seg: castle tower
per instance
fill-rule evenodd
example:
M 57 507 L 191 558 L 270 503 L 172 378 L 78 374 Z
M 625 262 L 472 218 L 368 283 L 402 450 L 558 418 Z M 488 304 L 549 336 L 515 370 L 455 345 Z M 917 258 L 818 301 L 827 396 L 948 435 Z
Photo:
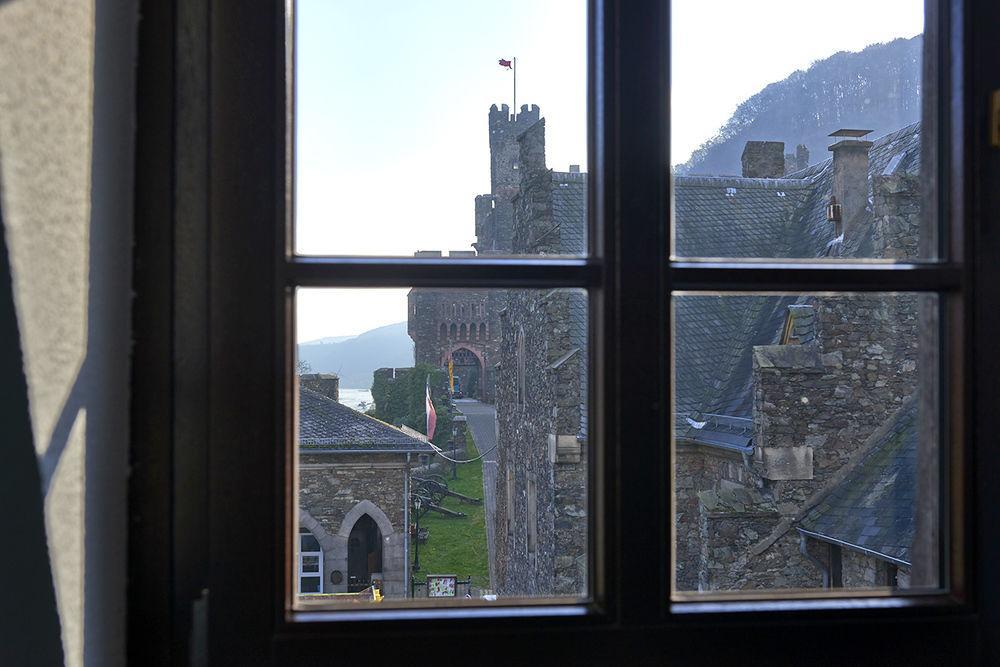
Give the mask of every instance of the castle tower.
M 536 105 L 522 105 L 516 117 L 510 113 L 509 105 L 504 104 L 498 109 L 496 105 L 491 106 L 488 118 L 489 139 L 491 159 L 491 194 L 488 201 L 485 194 L 476 198 L 476 227 L 477 241 L 475 246 L 480 254 L 510 254 L 513 217 L 512 202 L 519 191 L 520 179 L 518 158 L 520 149 L 516 138 L 540 120 L 540 108 Z M 492 212 L 488 208 L 487 203 L 492 202 Z

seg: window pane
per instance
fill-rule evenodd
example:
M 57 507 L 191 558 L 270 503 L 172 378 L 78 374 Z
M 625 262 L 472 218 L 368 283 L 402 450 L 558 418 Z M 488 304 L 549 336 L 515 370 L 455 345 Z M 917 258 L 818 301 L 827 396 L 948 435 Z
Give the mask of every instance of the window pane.
M 769 590 L 869 589 L 890 586 L 900 590 L 938 587 L 939 470 L 937 296 L 906 293 L 771 295 L 674 295 L 674 589 L 676 593 Z
M 302 552 L 315 552 L 320 550 L 319 543 L 317 539 L 312 534 L 300 535 L 300 548 Z
M 585 200 L 586 182 L 586 6 L 586 0 L 514 0 L 499 6 L 492 1 L 442 0 L 414 3 L 372 3 L 319 0 L 300 0 L 296 5 L 296 252 L 304 254 L 410 256 L 419 251 L 453 251 L 451 256 L 528 254 L 577 255 L 586 253 Z M 512 220 L 519 214 L 530 222 L 519 236 Z
M 375 587 L 387 604 L 427 602 L 429 575 L 455 575 L 456 604 L 500 604 L 531 597 L 577 601 L 587 596 L 588 548 L 587 293 L 576 289 L 301 289 L 297 290 L 299 522 L 318 538 L 328 579 L 326 603 L 376 599 Z
M 319 572 L 319 556 L 314 556 L 302 555 L 302 573 L 315 573 Z
M 921 146 L 933 145 L 933 127 L 922 127 L 923 0 L 894 0 L 876 3 L 855 0 L 831 4 L 799 0 L 735 3 L 724 0 L 675 0 L 672 4 L 671 147 L 674 253 L 678 257 L 905 260 L 936 258 L 934 218 L 923 214 L 922 202 L 933 180 L 921 172 Z
M 320 577 L 300 577 L 300 593 L 320 593 Z

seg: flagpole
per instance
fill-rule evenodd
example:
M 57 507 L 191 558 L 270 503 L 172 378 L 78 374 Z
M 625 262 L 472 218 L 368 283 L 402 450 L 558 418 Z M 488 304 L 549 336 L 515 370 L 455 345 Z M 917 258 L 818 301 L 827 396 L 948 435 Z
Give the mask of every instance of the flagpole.
M 516 97 L 516 57 L 513 57 L 513 104 L 514 120 L 516 121 L 517 112 Z

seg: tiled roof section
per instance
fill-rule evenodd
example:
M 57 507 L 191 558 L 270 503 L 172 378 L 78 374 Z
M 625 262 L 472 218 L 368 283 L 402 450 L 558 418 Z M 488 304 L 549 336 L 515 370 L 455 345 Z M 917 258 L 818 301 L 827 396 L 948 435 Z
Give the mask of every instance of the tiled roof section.
M 787 241 L 793 237 L 793 227 L 800 219 L 812 192 L 812 182 L 800 179 L 775 179 L 724 177 L 695 177 L 677 176 L 674 187 L 675 248 L 678 256 L 723 258 L 744 257 L 773 257 L 788 256 Z
M 685 257 L 742 258 L 817 258 L 827 255 L 827 246 L 834 240 L 833 227 L 826 219 L 826 207 L 832 192 L 832 158 L 778 179 L 676 176 L 674 182 L 675 245 L 677 255 Z M 869 181 L 875 176 L 889 173 L 914 174 L 920 169 L 920 124 L 916 123 L 875 140 L 869 152 Z M 845 255 L 870 256 L 872 244 L 870 234 L 849 240 Z
M 752 410 L 752 348 L 756 345 L 768 345 L 777 343 L 785 321 L 787 306 L 796 302 L 795 297 L 753 296 L 699 296 L 684 295 L 674 298 L 675 329 L 674 333 L 675 409 L 675 426 L 677 436 L 707 443 L 698 429 L 693 428 L 687 420 L 704 421 L 707 415 L 727 415 L 733 417 L 750 418 Z
M 587 250 L 587 230 L 586 217 L 587 195 L 587 174 L 574 172 L 552 172 L 552 206 L 553 222 L 560 228 L 560 253 L 567 255 L 584 255 Z
M 299 447 L 306 450 L 361 451 L 393 451 L 432 452 L 432 448 L 426 443 L 407 435 L 395 427 L 356 411 L 312 390 L 300 388 Z
M 917 401 L 911 398 L 909 404 L 897 411 L 887 429 L 876 434 L 878 440 L 858 466 L 827 498 L 813 509 L 801 522 L 801 529 L 810 534 L 869 552 L 908 565 L 915 527 L 914 523 L 917 449 Z

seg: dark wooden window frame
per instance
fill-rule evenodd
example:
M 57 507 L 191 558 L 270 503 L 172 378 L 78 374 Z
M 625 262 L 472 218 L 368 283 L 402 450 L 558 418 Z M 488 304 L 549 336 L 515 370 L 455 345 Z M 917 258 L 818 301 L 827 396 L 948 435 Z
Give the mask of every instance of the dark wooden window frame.
M 820 654 L 824 660 L 1000 661 L 1000 647 L 993 633 L 1000 615 L 1000 531 L 1000 491 L 987 474 L 997 446 L 989 413 L 998 402 L 1000 307 L 1000 200 L 1000 153 L 987 145 L 987 92 L 1000 87 L 1000 56 L 989 48 L 1000 28 L 1000 9 L 988 0 L 928 2 L 938 33 L 940 219 L 950 231 L 948 261 L 934 265 L 848 265 L 669 262 L 667 248 L 668 13 L 664 2 L 653 0 L 591 0 L 590 53 L 591 249 L 595 260 L 469 260 L 292 258 L 286 220 L 290 210 L 286 63 L 290 56 L 285 3 L 273 0 L 249 10 L 235 3 L 176 0 L 172 3 L 143 2 L 139 39 L 132 463 L 130 484 L 129 657 L 137 664 L 184 664 L 193 656 L 224 664 L 290 663 L 338 658 L 413 659 L 441 639 L 457 654 L 521 660 L 553 650 L 566 662 L 620 662 L 634 659 L 714 662 L 747 657 L 780 661 Z M 290 427 L 291 295 L 293 286 L 586 287 L 591 296 L 593 434 L 592 603 L 586 605 L 334 615 L 287 613 L 292 536 Z M 932 291 L 942 295 L 942 319 L 948 323 L 944 373 L 949 403 L 942 429 L 949 441 L 950 589 L 941 595 L 874 599 L 741 601 L 671 604 L 668 584 L 670 495 L 668 322 L 671 290 L 748 290 Z M 890 625 L 901 641 L 883 641 Z

